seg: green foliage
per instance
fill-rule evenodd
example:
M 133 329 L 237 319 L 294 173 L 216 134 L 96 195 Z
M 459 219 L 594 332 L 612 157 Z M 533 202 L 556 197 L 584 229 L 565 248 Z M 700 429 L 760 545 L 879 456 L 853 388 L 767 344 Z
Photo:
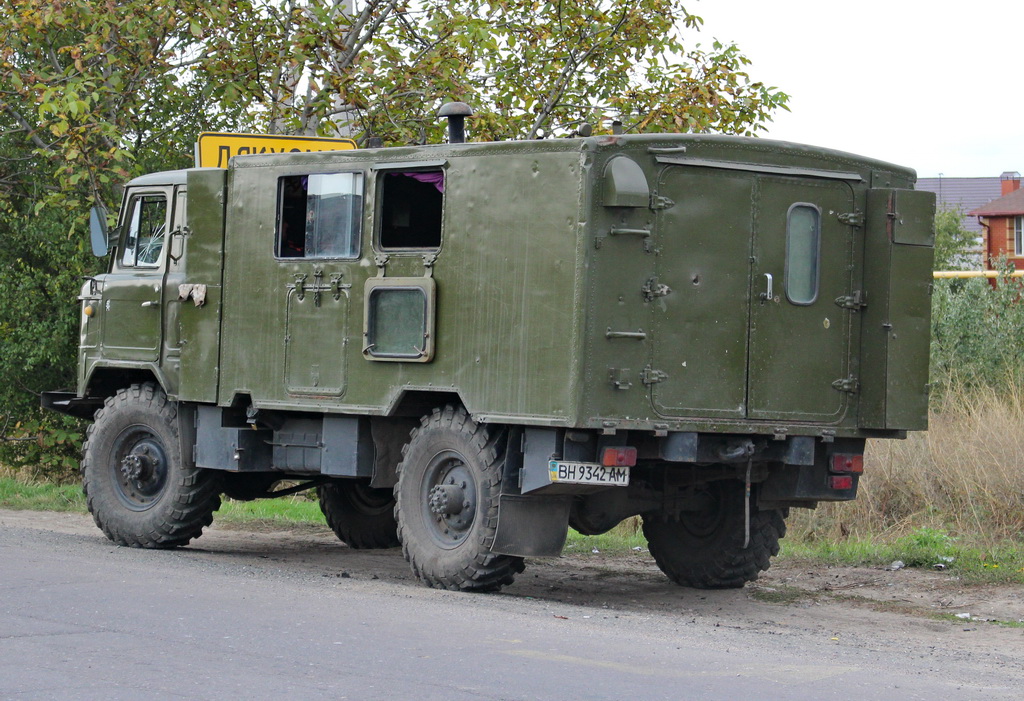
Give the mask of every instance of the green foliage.
M 978 261 L 975 251 L 978 246 L 977 236 L 963 227 L 963 211 L 959 208 L 946 208 L 937 211 L 935 221 L 935 249 L 934 270 L 968 270 L 977 267 Z
M 630 3 L 578 0 L 551 3 L 534 0 L 435 0 L 421 3 L 420 15 L 415 22 L 403 22 L 376 36 L 358 71 L 337 85 L 337 92 L 356 108 L 359 129 L 399 142 L 420 141 L 419 128 L 435 140 L 441 137 L 434 112 L 441 103 L 454 96 L 472 105 L 478 114 L 470 126 L 477 140 L 532 138 L 566 134 L 585 121 L 609 131 L 613 120 L 623 121 L 627 131 L 717 132 L 751 134 L 760 129 L 773 110 L 785 107 L 787 95 L 751 79 L 743 70 L 749 61 L 734 47 L 714 43 L 710 51 L 684 43 L 681 30 L 698 31 L 701 19 L 687 12 L 678 0 L 640 0 Z M 398 123 L 395 114 L 416 116 Z
M 82 435 L 81 423 L 37 409 L 40 390 L 74 387 L 78 316 L 75 298 L 83 276 L 97 273 L 101 263 L 89 257 L 84 233 L 88 207 L 96 202 L 115 210 L 121 184 L 138 174 L 188 166 L 196 135 L 207 130 L 331 134 L 346 121 L 359 140 L 375 134 L 394 144 L 443 140 L 435 110 L 451 98 L 470 102 L 478 114 L 469 127 L 475 140 L 564 136 L 586 120 L 607 131 L 615 118 L 634 131 L 714 131 L 753 135 L 777 109 L 786 109 L 787 95 L 747 76 L 747 60 L 736 47 L 714 43 L 709 50 L 684 42 L 682 32 L 696 32 L 702 23 L 677 0 L 564 0 L 559 3 L 522 0 L 363 0 L 355 17 L 346 17 L 334 0 L 13 0 L 0 16 L 0 284 L 5 304 L 0 310 L 0 461 L 29 466 L 38 474 L 60 479 L 70 477 Z
M 435 112 L 441 104 L 454 98 L 470 103 L 477 113 L 470 130 L 477 140 L 528 138 L 567 134 L 584 121 L 608 128 L 615 118 L 634 131 L 713 131 L 748 134 L 758 131 L 776 109 L 786 109 L 787 95 L 752 78 L 744 71 L 749 62 L 735 46 L 713 43 L 711 50 L 685 43 L 681 32 L 698 32 L 702 20 L 686 11 L 680 0 L 634 0 L 626 4 L 609 0 L 563 0 L 558 3 L 524 0 L 366 0 L 355 17 L 345 17 L 334 3 L 323 0 L 272 2 L 231 3 L 233 21 L 205 26 L 199 34 L 205 59 L 193 69 L 211 78 L 210 91 L 221 105 L 248 106 L 247 118 L 260 129 L 274 133 L 332 133 L 345 122 L 359 141 L 376 134 L 391 144 L 438 142 L 444 137 Z
M 931 373 L 933 385 L 939 391 L 951 384 L 969 387 L 986 387 L 997 388 L 1024 381 L 1024 306 L 1021 302 L 1021 279 L 1006 276 L 1013 270 L 1003 261 L 998 267 L 1004 274 L 991 283 L 984 279 L 940 279 L 934 281 L 932 320 Z
M 113 201 L 114 185 L 146 168 L 184 165 L 190 152 L 188 142 L 199 128 L 220 122 L 222 110 L 213 108 L 203 76 L 192 68 L 201 47 L 190 30 L 190 21 L 206 16 L 205 3 L 181 0 L 158 2 L 138 0 L 16 0 L 0 19 L 0 186 L 9 197 L 12 208 L 26 214 L 24 200 L 29 199 L 36 214 L 48 203 L 77 215 L 83 203 Z M 181 154 L 176 158 L 167 158 L 174 150 Z M 159 161 L 145 158 L 149 155 L 160 155 Z
M 7 302 L 0 309 L 0 462 L 27 467 L 30 474 L 61 480 L 73 476 L 83 435 L 81 422 L 38 409 L 41 390 L 75 387 L 79 313 L 76 298 L 84 277 L 98 272 L 103 263 L 90 255 L 84 229 L 90 203 L 115 204 L 119 196 L 119 184 L 141 172 L 186 166 L 190 163 L 191 142 L 199 130 L 223 127 L 231 113 L 213 109 L 205 83 L 189 68 L 198 45 L 184 20 L 201 12 L 203 3 L 88 0 L 17 0 L 0 17 L 0 262 L 0 293 Z
M 45 210 L 38 215 L 0 210 L 0 231 L 4 232 L 0 249 L 0 297 L 7 302 L 0 306 L 0 334 L 3 350 L 0 356 L 0 459 L 3 463 L 30 466 L 34 475 L 65 479 L 77 466 L 77 457 L 83 433 L 80 422 L 39 409 L 39 393 L 44 390 L 73 387 L 75 382 L 78 337 L 76 297 L 82 284 L 82 276 L 95 272 L 96 260 L 84 251 L 86 243 L 76 232 L 69 235 L 62 215 L 52 210 Z

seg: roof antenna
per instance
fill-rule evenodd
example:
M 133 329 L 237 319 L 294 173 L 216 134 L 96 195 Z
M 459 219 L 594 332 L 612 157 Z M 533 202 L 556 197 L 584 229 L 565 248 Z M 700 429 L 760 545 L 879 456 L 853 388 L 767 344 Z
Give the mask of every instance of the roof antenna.
M 449 122 L 449 144 L 461 143 L 465 143 L 465 118 L 473 115 L 473 111 L 469 105 L 463 102 L 450 102 L 442 105 L 438 113 L 438 117 L 447 118 Z

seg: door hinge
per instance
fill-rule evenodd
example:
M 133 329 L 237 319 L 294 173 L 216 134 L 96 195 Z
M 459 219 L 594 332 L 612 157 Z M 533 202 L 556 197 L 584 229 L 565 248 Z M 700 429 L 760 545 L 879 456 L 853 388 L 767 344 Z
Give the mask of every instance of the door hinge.
M 641 290 L 643 297 L 646 302 L 650 302 L 659 297 L 663 297 L 669 295 L 672 291 L 670 287 L 664 284 L 659 284 L 656 277 L 652 277 L 642 286 Z
M 856 377 L 852 376 L 844 379 L 838 379 L 833 382 L 831 386 L 838 391 L 854 394 L 858 392 L 859 388 L 859 383 Z
M 644 385 L 652 385 L 668 379 L 668 375 L 665 372 L 655 369 L 648 365 L 643 370 L 641 373 L 641 380 Z
M 865 219 L 863 213 L 859 211 L 852 212 L 839 214 L 838 217 L 839 221 L 844 224 L 855 227 L 860 227 L 864 226 Z
M 841 308 L 857 310 L 867 307 L 866 293 L 860 290 L 856 290 L 852 295 L 836 297 L 835 304 Z

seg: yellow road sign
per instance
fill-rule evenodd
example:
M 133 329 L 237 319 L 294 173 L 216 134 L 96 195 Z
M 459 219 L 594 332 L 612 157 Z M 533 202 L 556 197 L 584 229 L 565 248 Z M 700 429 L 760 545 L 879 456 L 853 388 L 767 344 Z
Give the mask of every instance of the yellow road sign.
M 230 157 L 240 155 L 307 152 L 356 149 L 354 140 L 341 138 L 224 133 L 216 132 L 205 132 L 200 134 L 196 146 L 196 167 L 217 167 L 226 168 Z

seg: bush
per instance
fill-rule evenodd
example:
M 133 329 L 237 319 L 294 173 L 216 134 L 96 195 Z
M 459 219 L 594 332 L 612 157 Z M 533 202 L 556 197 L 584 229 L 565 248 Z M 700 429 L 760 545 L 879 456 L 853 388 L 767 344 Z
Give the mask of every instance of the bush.
M 84 276 L 93 273 L 97 261 L 86 249 L 87 241 L 73 215 L 48 211 L 35 215 L 10 211 L 0 212 L 0 231 L 4 232 L 0 253 L 0 295 L 6 302 L 0 306 L 0 330 L 3 340 L 3 352 L 0 356 L 0 462 L 25 469 L 32 477 L 63 481 L 75 478 L 83 433 L 81 421 L 39 409 L 39 396 L 42 391 L 74 387 L 76 375 L 79 312 L 76 301 Z
M 1018 386 L 1024 381 L 1024 306 L 1021 299 L 1022 288 L 1021 279 L 1003 275 L 991 282 L 985 279 L 942 279 L 934 281 L 932 321 L 931 372 L 932 388 L 940 394 L 950 387 L 971 389 L 980 388 L 1001 389 Z M 999 268 L 1005 274 L 1012 270 L 1003 261 Z

